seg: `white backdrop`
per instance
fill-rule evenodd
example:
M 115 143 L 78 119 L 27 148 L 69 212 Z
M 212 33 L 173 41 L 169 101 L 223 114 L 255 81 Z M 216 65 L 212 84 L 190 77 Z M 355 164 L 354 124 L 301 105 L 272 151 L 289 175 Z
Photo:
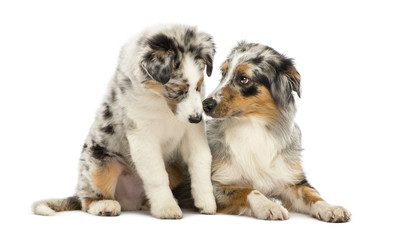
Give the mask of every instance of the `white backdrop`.
M 393 1 L 250 1 L 171 1 L 15 1 L 0 1 L 0 89 L 1 203 L 2 235 L 10 239 L 34 238 L 51 239 L 89 238 L 104 239 L 121 237 L 139 239 L 146 239 L 150 237 L 181 239 L 267 238 L 271 237 L 305 239 L 345 239 L 349 237 L 379 237 L 383 239 L 397 239 L 396 227 L 397 171 L 398 101 L 396 96 L 398 43 L 397 30 L 398 16 Z M 33 201 L 48 198 L 60 198 L 72 195 L 76 186 L 78 161 L 81 148 L 116 65 L 120 47 L 134 34 L 149 26 L 165 23 L 177 23 L 195 25 L 213 35 L 217 46 L 213 76 L 205 80 L 208 92 L 216 86 L 220 77 L 218 67 L 232 47 L 240 40 L 264 43 L 294 59 L 302 78 L 302 98 L 297 101 L 299 105 L 297 120 L 303 132 L 304 166 L 309 180 L 329 202 L 345 206 L 353 213 L 352 221 L 346 224 L 327 224 L 299 214 L 291 214 L 288 221 L 279 222 L 261 221 L 250 218 L 224 215 L 207 216 L 185 211 L 183 220 L 157 220 L 145 212 L 128 212 L 114 218 L 95 217 L 81 212 L 65 212 L 53 217 L 34 216 L 29 208 Z

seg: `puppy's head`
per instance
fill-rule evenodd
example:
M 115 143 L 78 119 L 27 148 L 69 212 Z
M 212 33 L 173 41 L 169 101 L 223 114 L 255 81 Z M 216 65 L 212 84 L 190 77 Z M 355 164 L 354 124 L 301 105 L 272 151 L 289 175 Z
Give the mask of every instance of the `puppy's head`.
M 141 69 L 146 79 L 143 82 L 144 86 L 148 89 L 161 96 L 165 99 L 170 109 L 180 121 L 184 122 L 197 123 L 201 121 L 203 112 L 202 108 L 204 77 L 204 73 L 205 66 L 208 77 L 212 72 L 213 59 L 215 52 L 215 47 L 211 37 L 207 34 L 202 32 L 197 32 L 194 28 L 179 26 L 178 26 L 159 32 L 147 37 L 143 42 L 145 50 L 141 62 Z
M 207 115 L 216 118 L 239 117 L 262 117 L 271 120 L 276 120 L 279 114 L 283 111 L 287 109 L 289 105 L 294 104 L 294 98 L 291 92 L 295 91 L 300 97 L 300 75 L 296 70 L 291 59 L 285 57 L 269 47 L 258 44 L 251 44 L 244 42 L 240 42 L 232 51 L 221 67 L 222 74 L 222 78 L 218 86 L 202 104 Z

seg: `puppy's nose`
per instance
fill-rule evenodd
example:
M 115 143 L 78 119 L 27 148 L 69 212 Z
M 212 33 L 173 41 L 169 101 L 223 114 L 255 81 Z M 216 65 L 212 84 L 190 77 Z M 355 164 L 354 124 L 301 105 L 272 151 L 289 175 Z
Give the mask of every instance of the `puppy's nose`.
M 202 118 L 202 117 L 201 113 L 200 115 L 198 114 L 193 115 L 189 116 L 189 122 L 192 123 L 197 123 L 201 122 Z
M 209 113 L 214 109 L 217 104 L 216 100 L 212 98 L 208 98 L 203 101 L 203 111 L 204 109 L 205 113 Z

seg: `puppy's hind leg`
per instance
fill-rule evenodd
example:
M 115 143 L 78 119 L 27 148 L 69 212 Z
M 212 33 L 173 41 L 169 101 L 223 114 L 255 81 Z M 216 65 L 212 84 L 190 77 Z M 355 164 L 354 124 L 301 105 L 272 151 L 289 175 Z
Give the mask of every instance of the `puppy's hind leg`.
M 96 165 L 92 166 L 94 169 L 90 171 L 90 174 L 85 176 L 82 175 L 79 182 L 78 191 L 78 195 L 81 201 L 82 205 L 82 210 L 94 215 L 101 216 L 116 216 L 120 215 L 121 211 L 121 205 L 115 199 L 115 191 L 117 182 L 119 177 L 123 170 L 122 165 L 117 162 L 110 161 L 104 165 Z
M 330 222 L 345 222 L 349 221 L 351 215 L 344 207 L 331 205 L 321 198 L 318 192 L 309 184 L 305 178 L 303 180 L 294 186 L 290 187 L 281 195 L 284 204 L 287 208 L 297 212 L 308 214 L 323 221 Z

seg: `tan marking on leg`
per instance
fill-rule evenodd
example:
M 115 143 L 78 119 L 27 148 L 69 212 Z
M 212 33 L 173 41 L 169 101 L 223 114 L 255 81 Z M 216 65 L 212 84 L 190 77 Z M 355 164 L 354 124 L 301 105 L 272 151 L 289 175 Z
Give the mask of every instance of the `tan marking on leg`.
M 311 188 L 307 187 L 302 187 L 301 191 L 303 200 L 306 204 L 310 204 L 311 205 L 317 202 L 318 201 L 323 201 L 323 200 L 316 192 L 316 191 Z
M 292 190 L 297 198 L 297 199 L 301 199 L 306 205 L 311 205 L 317 202 L 318 201 L 324 201 L 314 189 L 304 185 L 300 185 L 300 186 L 293 187 Z
M 123 170 L 123 166 L 120 164 L 116 162 L 112 162 L 107 165 L 108 166 L 102 167 L 104 168 L 99 167 L 95 170 L 92 176 L 92 180 L 105 199 L 114 199 L 114 196 L 117 183 L 119 177 Z
M 246 210 L 250 209 L 250 205 L 247 199 L 248 195 L 254 190 L 251 188 L 242 187 L 228 186 L 223 185 L 218 187 L 216 193 L 217 209 L 218 213 L 230 214 L 234 214 L 238 215 Z

